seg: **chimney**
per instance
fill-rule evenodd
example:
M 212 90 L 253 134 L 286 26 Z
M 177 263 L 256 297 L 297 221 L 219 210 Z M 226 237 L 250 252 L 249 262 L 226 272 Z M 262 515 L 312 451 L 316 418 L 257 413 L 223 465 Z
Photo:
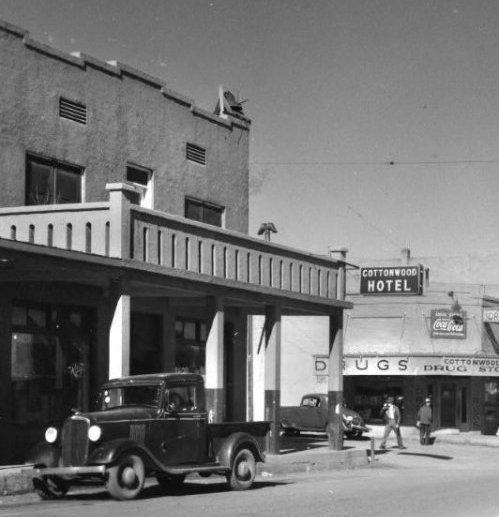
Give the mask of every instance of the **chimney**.
M 402 259 L 403 263 L 405 260 L 405 264 L 408 265 L 410 264 L 410 249 L 407 247 L 401 250 Z

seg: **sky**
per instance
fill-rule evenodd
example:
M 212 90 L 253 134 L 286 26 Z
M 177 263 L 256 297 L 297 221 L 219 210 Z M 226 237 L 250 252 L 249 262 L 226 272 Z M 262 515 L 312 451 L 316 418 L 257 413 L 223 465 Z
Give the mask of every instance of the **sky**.
M 399 257 L 401 248 L 409 246 L 414 257 L 499 253 L 497 204 L 499 200 L 499 6 L 497 0 L 9 0 L 0 0 L 0 18 L 30 31 L 32 38 L 66 51 L 79 51 L 106 60 L 117 60 L 161 78 L 171 88 L 195 100 L 198 106 L 213 110 L 219 84 L 245 98 L 244 111 L 252 120 L 250 152 L 250 234 L 255 235 L 261 222 L 273 221 L 278 230 L 272 241 L 317 253 L 327 253 L 328 248 L 348 247 L 350 261 L 358 257 Z

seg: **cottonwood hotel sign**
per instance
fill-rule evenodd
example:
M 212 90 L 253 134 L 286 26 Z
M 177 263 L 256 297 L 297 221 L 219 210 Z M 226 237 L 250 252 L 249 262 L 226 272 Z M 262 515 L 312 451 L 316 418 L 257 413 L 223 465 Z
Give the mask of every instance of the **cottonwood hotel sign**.
M 421 295 L 423 291 L 423 266 L 415 266 L 395 267 L 391 266 L 385 267 L 375 267 L 361 268 L 360 294 L 373 295 L 377 294 L 382 295 Z

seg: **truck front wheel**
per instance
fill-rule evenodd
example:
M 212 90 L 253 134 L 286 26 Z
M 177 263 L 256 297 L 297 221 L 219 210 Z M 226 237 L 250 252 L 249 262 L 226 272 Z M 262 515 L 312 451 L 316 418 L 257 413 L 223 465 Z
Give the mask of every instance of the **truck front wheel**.
M 231 471 L 227 476 L 228 484 L 232 490 L 245 490 L 250 488 L 254 480 L 256 473 L 256 462 L 253 453 L 247 449 L 240 449 L 237 453 L 234 459 Z
M 108 469 L 107 489 L 112 497 L 119 500 L 124 500 L 133 499 L 139 494 L 143 487 L 145 479 L 145 470 L 143 461 L 139 456 L 132 454 L 123 454 L 118 460 L 116 464 Z

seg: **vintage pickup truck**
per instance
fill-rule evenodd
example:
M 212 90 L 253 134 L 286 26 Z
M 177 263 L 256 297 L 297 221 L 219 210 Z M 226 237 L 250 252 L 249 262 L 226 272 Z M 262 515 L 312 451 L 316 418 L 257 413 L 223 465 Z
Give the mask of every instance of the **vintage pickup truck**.
M 328 421 L 328 398 L 327 394 L 313 393 L 303 395 L 299 406 L 283 407 L 280 410 L 280 422 L 281 428 L 286 435 L 299 435 L 302 431 L 325 432 Z M 358 413 L 342 405 L 341 411 L 343 418 L 343 427 L 344 433 L 347 438 L 357 438 L 361 437 L 363 432 L 368 432 L 369 428 L 366 427 L 363 419 Z
M 204 477 L 214 473 L 225 475 L 230 488 L 237 490 L 247 489 L 252 485 L 256 471 L 256 462 L 264 462 L 263 442 L 270 427 L 268 422 L 209 423 L 206 409 L 203 377 L 197 374 L 179 373 L 167 373 L 133 376 L 112 380 L 103 385 L 99 395 L 97 412 L 76 413 L 66 419 L 61 427 L 46 428 L 45 441 L 37 446 L 27 460 L 34 465 L 33 480 L 35 488 L 43 498 L 62 498 L 73 484 L 92 481 L 104 484 L 112 497 L 121 500 L 135 498 L 142 490 L 146 476 L 154 475 L 161 486 L 166 490 L 178 487 L 188 473 L 198 473 Z

